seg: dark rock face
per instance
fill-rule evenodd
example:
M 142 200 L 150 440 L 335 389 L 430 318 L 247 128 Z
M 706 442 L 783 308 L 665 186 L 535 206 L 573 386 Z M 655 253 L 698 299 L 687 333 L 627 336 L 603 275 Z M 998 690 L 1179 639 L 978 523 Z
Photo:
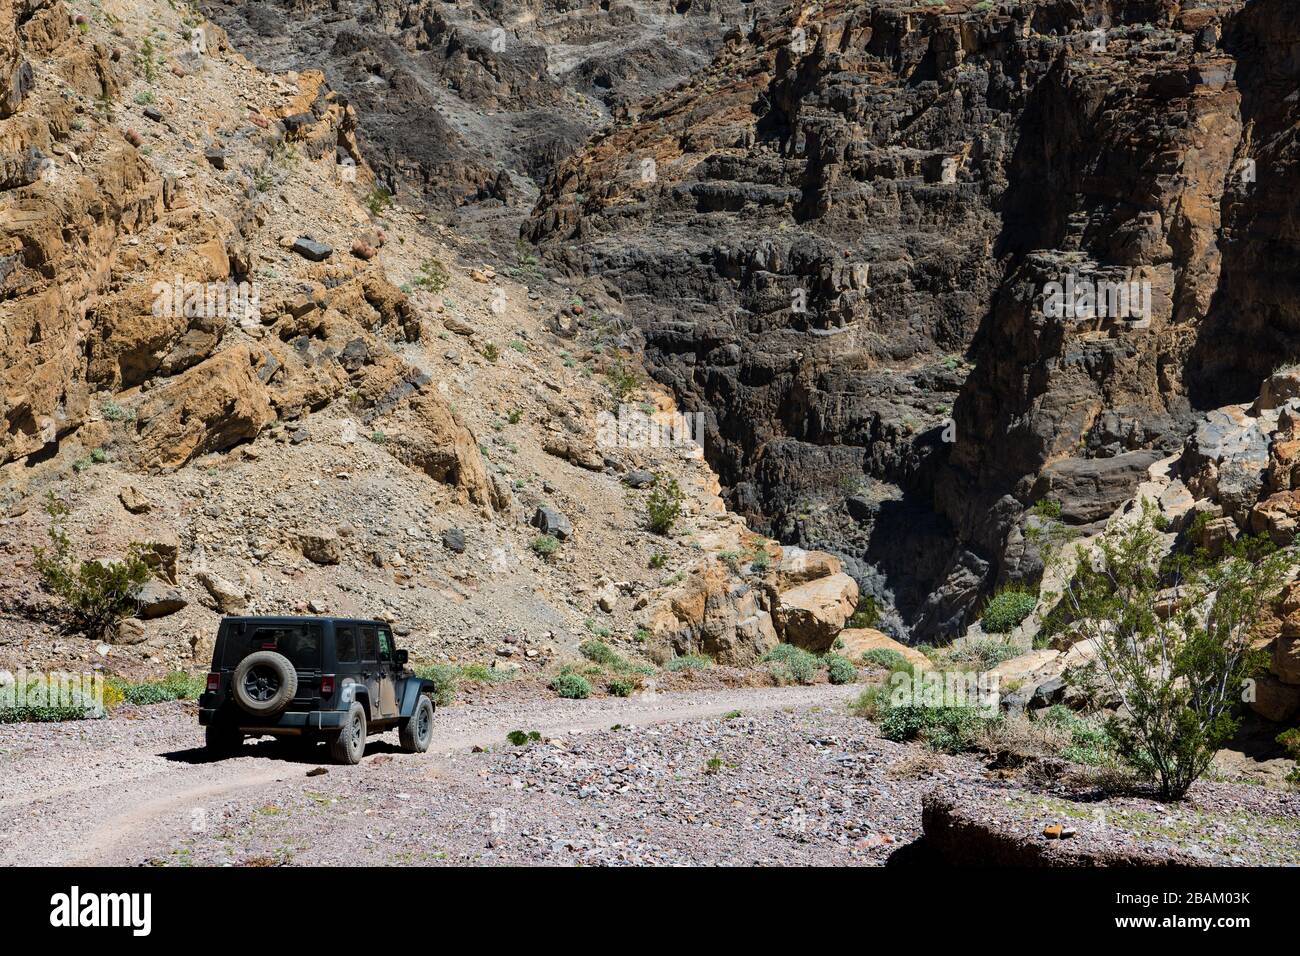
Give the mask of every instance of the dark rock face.
M 518 213 L 506 217 L 510 233 L 550 170 L 631 103 L 682 80 L 705 65 L 724 40 L 724 22 L 742 23 L 753 9 L 778 8 L 778 0 L 707 0 L 683 5 L 677 12 L 640 0 L 497 0 L 455 4 L 432 0 L 223 0 L 205 4 L 205 12 L 227 30 L 237 48 L 266 69 L 323 68 L 330 86 L 344 94 L 364 119 L 362 144 L 368 161 L 391 189 L 407 188 L 441 208 L 476 202 L 484 207 L 465 211 L 468 225 L 491 229 L 494 207 L 517 205 Z
M 705 450 L 732 508 L 788 543 L 831 550 L 884 609 L 889 631 L 937 641 L 963 630 L 991 588 L 1041 573 L 1031 506 L 1044 501 L 1075 529 L 1092 529 L 1134 490 L 1152 464 L 1177 450 L 1205 409 L 1253 397 L 1267 371 L 1300 352 L 1291 133 L 1298 117 L 1295 0 L 1211 0 L 1191 9 L 1168 0 L 1061 0 L 938 11 L 895 0 L 839 0 L 805 12 L 771 0 L 660 5 L 602 0 L 485 2 L 228 0 L 205 8 L 258 64 L 275 70 L 318 66 L 358 110 L 365 154 L 384 179 L 455 212 L 456 231 L 510 249 L 516 224 L 534 202 L 521 231 L 551 265 L 607 290 L 622 323 L 617 344 L 641 348 L 652 373 L 705 419 Z M 1241 473 L 1221 476 L 1249 504 L 1259 463 L 1253 452 Z M 580 334 L 575 316 L 557 316 L 556 335 Z
M 685 408 L 707 411 L 706 453 L 722 478 L 731 506 L 788 541 L 844 553 L 859 580 L 883 574 L 883 588 L 917 636 L 940 639 L 961 630 L 992 586 L 1042 570 L 1023 533 L 1030 503 L 1051 497 L 1066 524 L 1092 525 L 1132 493 L 1150 465 L 1178 448 L 1194 420 L 1189 368 L 1211 383 L 1224 379 L 1198 353 L 1224 295 L 1222 271 L 1233 258 L 1226 221 L 1242 221 L 1232 172 L 1252 147 L 1236 77 L 1238 48 L 1261 52 L 1251 81 L 1275 92 L 1294 71 L 1284 52 L 1289 26 L 1267 56 L 1269 18 L 1256 11 L 1244 26 L 1236 2 L 1185 10 L 1169 3 L 1058 3 L 1004 10 L 930 13 L 879 2 L 830 6 L 804 20 L 778 19 L 733 36 L 714 64 L 687 84 L 639 104 L 634 116 L 558 167 L 524 230 L 558 264 L 617 285 L 656 376 L 676 390 Z M 1291 108 L 1275 95 L 1269 128 L 1286 129 Z M 1064 309 L 1053 283 L 1074 290 Z

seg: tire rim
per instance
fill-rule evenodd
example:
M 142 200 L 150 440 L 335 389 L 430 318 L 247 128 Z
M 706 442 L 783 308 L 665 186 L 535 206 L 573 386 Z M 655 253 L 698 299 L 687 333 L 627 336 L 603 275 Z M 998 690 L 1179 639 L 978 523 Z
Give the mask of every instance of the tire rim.
M 351 735 L 353 749 L 357 749 L 363 746 L 363 735 L 364 733 L 362 720 L 359 717 L 353 720 Z
M 428 706 L 421 706 L 418 717 L 417 726 L 418 737 L 422 741 L 427 738 L 430 731 L 430 711 Z
M 247 674 L 244 679 L 243 688 L 247 696 L 252 700 L 258 703 L 266 703 L 272 700 L 279 692 L 281 684 L 277 675 L 270 668 L 254 667 Z

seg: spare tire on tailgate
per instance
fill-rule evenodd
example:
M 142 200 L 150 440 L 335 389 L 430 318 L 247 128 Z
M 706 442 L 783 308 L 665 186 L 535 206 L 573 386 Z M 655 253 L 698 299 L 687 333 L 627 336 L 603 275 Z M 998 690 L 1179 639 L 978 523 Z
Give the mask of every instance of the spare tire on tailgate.
M 276 652 L 264 650 L 252 653 L 242 660 L 234 670 L 232 681 L 233 694 L 237 704 L 244 710 L 255 717 L 267 717 L 275 715 L 286 708 L 297 692 L 298 680 L 294 664 L 285 656 Z

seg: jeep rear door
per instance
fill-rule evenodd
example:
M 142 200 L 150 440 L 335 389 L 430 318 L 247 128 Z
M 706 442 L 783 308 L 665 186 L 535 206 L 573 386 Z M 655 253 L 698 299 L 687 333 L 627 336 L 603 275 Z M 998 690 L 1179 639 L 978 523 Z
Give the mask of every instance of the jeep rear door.
M 380 710 L 384 717 L 398 717 L 400 710 L 400 706 L 397 696 L 398 668 L 393 659 L 394 645 L 388 628 L 380 627 L 377 631 L 381 666 L 380 675 Z
M 369 696 L 372 721 L 382 718 L 381 671 L 378 642 L 375 627 L 366 625 L 359 627 L 360 640 L 361 678 L 366 686 Z

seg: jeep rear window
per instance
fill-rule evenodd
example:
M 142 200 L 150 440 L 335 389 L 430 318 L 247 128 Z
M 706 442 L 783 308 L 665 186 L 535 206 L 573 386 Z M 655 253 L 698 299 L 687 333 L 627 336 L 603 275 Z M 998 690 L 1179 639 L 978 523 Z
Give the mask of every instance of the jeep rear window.
M 321 663 L 321 629 L 319 625 L 246 625 L 242 634 L 235 626 L 228 631 L 223 658 L 223 666 L 233 667 L 249 654 L 261 650 L 274 650 L 288 658 L 300 670 L 320 669 Z

